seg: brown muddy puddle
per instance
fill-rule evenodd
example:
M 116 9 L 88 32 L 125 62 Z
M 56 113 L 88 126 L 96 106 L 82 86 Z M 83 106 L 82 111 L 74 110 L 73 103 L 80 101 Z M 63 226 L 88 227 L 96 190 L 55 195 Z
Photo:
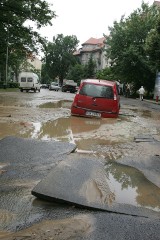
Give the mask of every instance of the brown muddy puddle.
M 8 123 L 3 122 L 1 123 L 0 138 L 2 138 L 6 136 L 12 135 L 20 137 L 37 139 L 46 140 L 51 141 L 49 140 L 66 141 L 78 144 L 78 143 L 83 135 L 89 138 L 90 133 L 95 131 L 95 132 L 103 125 L 111 125 L 115 124 L 119 121 L 115 119 L 110 119 L 104 120 L 100 119 L 79 118 L 75 117 L 68 117 L 66 118 L 60 118 L 56 120 L 45 122 L 27 122 L 23 121 L 16 123 L 18 122 L 12 122 L 12 121 Z M 100 135 L 98 139 L 100 140 Z M 104 140 L 101 141 L 105 142 Z
M 12 121 L 12 118 L 9 118 L 9 115 L 6 115 L 10 121 L 6 122 L 1 122 L 0 137 L 1 138 L 8 136 L 14 136 L 26 138 L 30 138 L 49 141 L 52 140 L 61 141 L 65 141 L 77 144 L 77 151 L 89 151 L 94 152 L 98 150 L 102 151 L 105 146 L 128 142 L 132 142 L 137 134 L 137 132 L 141 134 L 146 134 L 146 132 L 151 135 L 159 134 L 159 129 L 155 123 L 155 127 L 150 128 L 150 123 L 145 122 L 138 117 L 133 118 L 132 120 L 128 117 L 122 116 L 116 119 L 109 118 L 107 119 L 96 119 L 92 118 L 72 117 L 74 116 L 59 118 L 55 120 L 44 122 L 31 122 L 25 121 L 18 122 Z M 62 104 L 64 109 L 64 105 L 70 104 L 70 101 L 64 103 L 64 101 L 56 103 L 58 104 Z M 53 103 L 46 103 L 49 104 L 53 105 Z
M 26 138 L 30 138 L 49 141 L 53 140 L 60 141 L 65 141 L 77 144 L 77 151 L 82 152 L 102 152 L 105 146 L 118 144 L 133 141 L 138 132 L 142 134 L 148 131 L 148 135 L 159 134 L 157 126 L 151 128 L 149 124 L 141 121 L 139 117 L 136 117 L 131 120 L 129 117 L 120 116 L 119 118 L 115 119 L 110 118 L 106 119 L 96 119 L 92 118 L 72 117 L 74 116 L 59 118 L 55 120 L 44 122 L 29 122 L 25 121 L 18 122 L 12 121 L 12 118 L 9 118 L 9 115 L 6 115 L 10 121 L 6 122 L 1 122 L 0 137 L 1 138 L 8 136 L 14 136 Z M 56 103 L 51 102 L 43 104 L 42 107 L 50 106 L 52 107 L 56 105 L 59 109 L 61 105 L 63 109 L 66 106 L 72 102 L 68 101 L 59 101 Z

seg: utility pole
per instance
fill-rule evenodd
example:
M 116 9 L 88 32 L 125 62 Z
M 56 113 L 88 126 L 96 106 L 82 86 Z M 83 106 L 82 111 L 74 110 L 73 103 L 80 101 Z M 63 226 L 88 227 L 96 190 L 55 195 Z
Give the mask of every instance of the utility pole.
M 8 23 L 7 30 L 7 38 L 6 45 L 7 43 L 6 52 L 6 74 L 4 88 L 6 89 L 7 88 L 8 74 L 8 51 L 9 37 L 9 25 Z
M 5 84 L 5 88 L 7 88 L 8 72 L 8 42 L 7 40 L 7 44 L 6 55 L 6 73 Z

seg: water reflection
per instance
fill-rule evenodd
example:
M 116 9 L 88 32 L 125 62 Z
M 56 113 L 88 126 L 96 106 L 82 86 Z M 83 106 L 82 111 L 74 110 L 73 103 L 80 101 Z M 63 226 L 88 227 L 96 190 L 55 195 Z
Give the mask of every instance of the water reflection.
M 74 117 L 70 116 L 70 117 L 56 119 L 56 120 L 45 122 L 18 122 L 16 123 L 12 122 L 2 123 L 3 127 L 1 128 L 0 135 L 1 139 L 6 136 L 13 135 L 19 137 L 27 138 L 31 138 L 50 141 L 50 140 L 65 141 L 71 142 L 76 144 L 78 150 L 91 151 L 98 151 L 103 152 L 101 149 L 108 145 L 113 145 L 118 143 L 122 143 L 127 140 L 127 137 L 131 138 L 134 133 L 133 128 L 133 124 L 128 122 L 128 118 L 122 119 L 121 118 L 115 119 L 98 119 L 88 118 Z M 126 120 L 128 124 L 126 126 Z M 127 136 L 124 140 L 124 138 L 127 134 Z
M 23 134 L 23 137 L 30 138 L 46 140 L 62 140 L 71 142 L 73 137 L 72 136 L 72 132 L 68 124 L 69 119 L 66 118 L 64 122 L 64 119 L 59 119 L 55 121 L 44 123 L 39 123 L 41 122 L 35 123 L 33 123 L 33 127 L 27 131 Z
M 32 127 L 29 127 L 27 130 L 26 128 L 21 131 L 21 135 L 26 138 L 30 138 L 46 140 L 52 140 L 52 139 L 56 140 L 73 142 L 75 143 L 74 135 L 78 134 L 79 133 L 87 132 L 91 131 L 96 130 L 103 124 L 101 120 L 94 119 L 90 120 L 91 119 L 68 117 L 70 118 L 61 118 L 56 120 L 43 123 L 37 122 L 39 123 L 32 123 Z
M 112 137 L 107 137 L 111 135 L 111 131 L 114 131 L 114 127 L 119 127 L 121 123 L 119 119 L 95 119 L 75 117 L 67 117 L 65 118 L 60 118 L 52 121 L 44 122 L 18 122 L 14 123 L 14 122 L 1 123 L 0 138 L 13 135 L 18 137 L 38 139 L 48 141 L 52 140 L 61 141 L 65 141 L 73 143 L 77 145 L 77 151 L 88 151 L 93 152 L 98 150 L 98 146 L 105 146 L 109 144 L 114 144 L 114 142 L 120 141 L 116 135 L 116 138 Z M 101 132 L 98 131 L 101 129 Z
M 135 206 L 142 206 L 156 211 L 160 211 L 160 189 L 149 181 L 145 177 L 142 173 L 134 168 L 114 163 L 109 163 L 111 164 L 106 165 L 106 170 L 107 176 L 109 180 L 108 184 L 109 184 L 111 191 L 115 193 L 115 201 L 119 203 L 131 204 Z

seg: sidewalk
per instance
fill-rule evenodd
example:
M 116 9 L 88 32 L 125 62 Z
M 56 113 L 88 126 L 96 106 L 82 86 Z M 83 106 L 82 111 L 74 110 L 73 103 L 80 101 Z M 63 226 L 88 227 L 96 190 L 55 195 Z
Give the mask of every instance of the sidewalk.
M 149 102 L 155 104 L 160 105 L 160 98 L 158 102 L 157 103 L 156 99 L 149 99 L 143 98 L 143 101 Z M 141 101 L 137 96 L 136 100 L 137 100 Z
M 157 102 L 157 101 L 153 99 L 154 100 L 150 99 L 142 99 L 145 101 L 155 104 L 160 105 L 160 101 Z

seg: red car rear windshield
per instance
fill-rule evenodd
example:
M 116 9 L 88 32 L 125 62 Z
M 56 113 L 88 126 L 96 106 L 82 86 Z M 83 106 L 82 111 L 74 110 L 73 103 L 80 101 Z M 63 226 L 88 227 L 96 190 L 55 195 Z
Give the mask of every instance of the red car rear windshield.
M 114 98 L 113 88 L 110 86 L 98 85 L 92 84 L 86 83 L 88 84 L 84 84 L 80 90 L 79 94 L 88 96 L 93 97 L 103 98 L 112 99 Z

